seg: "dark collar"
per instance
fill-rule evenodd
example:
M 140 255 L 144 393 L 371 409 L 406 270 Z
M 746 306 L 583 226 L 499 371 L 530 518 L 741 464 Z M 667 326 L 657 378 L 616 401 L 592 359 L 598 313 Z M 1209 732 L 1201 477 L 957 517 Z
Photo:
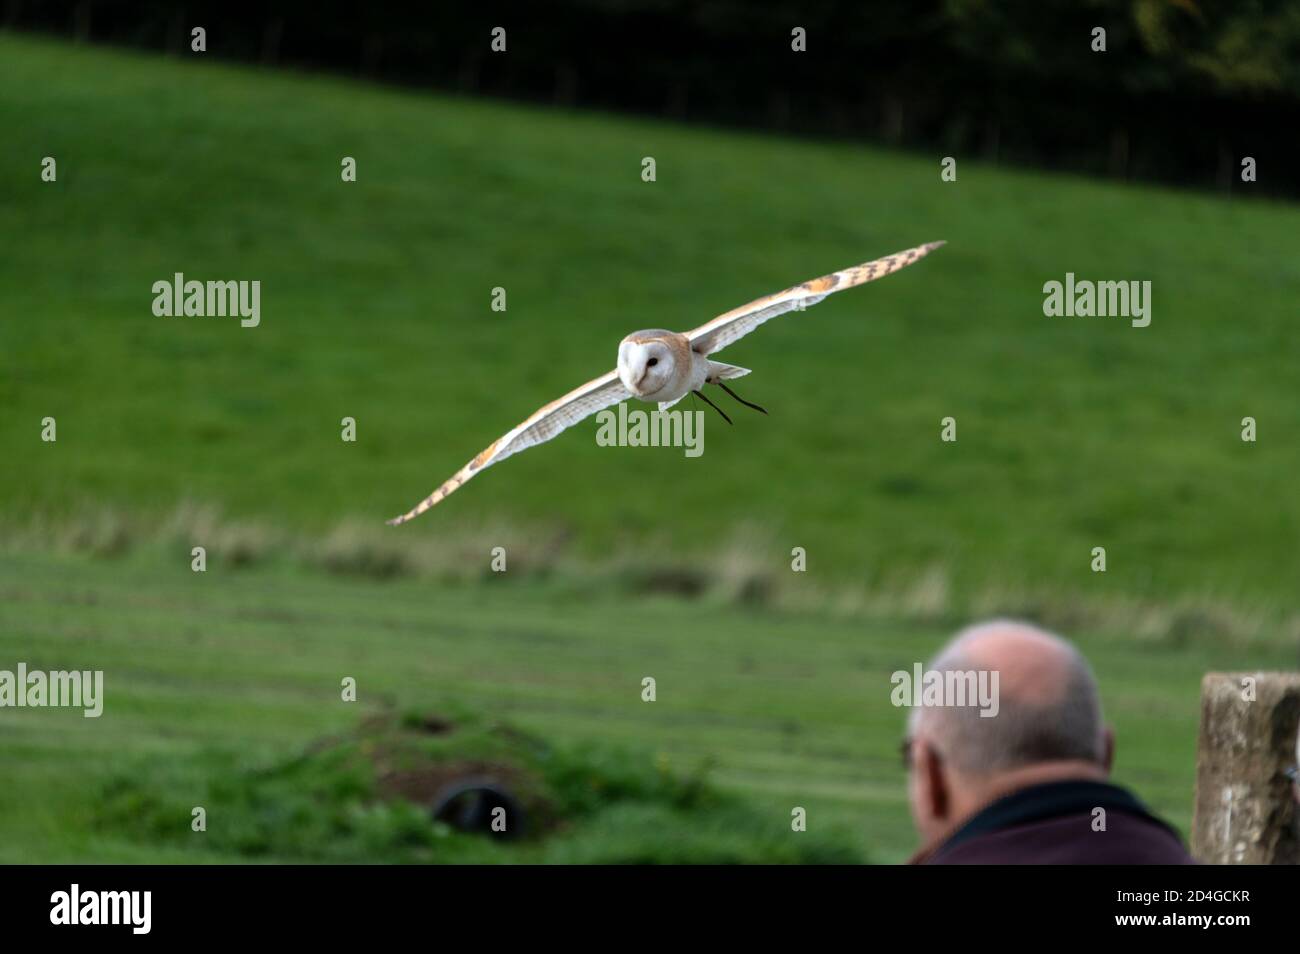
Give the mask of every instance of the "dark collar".
M 1177 833 L 1162 821 L 1149 813 L 1143 804 L 1127 790 L 1105 782 L 1078 780 L 1045 783 L 1022 789 L 995 801 L 974 815 L 938 847 L 930 856 L 941 854 L 976 836 L 1046 819 L 1076 814 L 1088 814 L 1098 807 L 1111 811 L 1120 811 L 1143 818 L 1168 830 L 1177 837 Z

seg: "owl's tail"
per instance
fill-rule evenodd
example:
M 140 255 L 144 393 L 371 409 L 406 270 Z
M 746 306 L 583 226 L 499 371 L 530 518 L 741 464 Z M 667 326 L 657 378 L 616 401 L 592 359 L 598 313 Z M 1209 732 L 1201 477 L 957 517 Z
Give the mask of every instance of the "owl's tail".
M 722 380 L 734 379 L 751 373 L 750 369 L 746 369 L 741 367 L 710 360 L 709 365 L 708 383 L 717 383 Z

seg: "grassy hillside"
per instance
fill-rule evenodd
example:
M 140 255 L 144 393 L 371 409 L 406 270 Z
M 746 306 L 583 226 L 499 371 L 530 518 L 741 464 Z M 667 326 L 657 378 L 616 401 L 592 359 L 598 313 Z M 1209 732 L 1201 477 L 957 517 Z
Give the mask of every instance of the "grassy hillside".
M 754 612 L 664 598 L 633 601 L 552 584 L 434 588 L 408 581 L 381 583 L 262 572 L 193 574 L 181 563 L 162 570 L 153 562 L 0 558 L 0 661 L 26 660 L 32 668 L 103 668 L 106 704 L 100 719 L 84 719 L 79 711 L 0 709 L 0 862 L 100 860 L 238 860 L 197 836 L 158 846 L 96 821 L 104 784 L 146 757 L 182 769 L 208 749 L 236 753 L 244 763 L 295 754 L 313 739 L 354 728 L 362 714 L 402 707 L 437 712 L 465 704 L 563 743 L 594 741 L 650 752 L 662 764 L 685 774 L 710 761 L 715 782 L 744 796 L 776 828 L 786 827 L 794 805 L 808 809 L 809 835 L 842 829 L 857 855 L 879 862 L 901 861 L 914 847 L 897 750 L 905 715 L 889 703 L 890 673 L 930 654 L 948 635 L 942 625 Z M 1207 639 L 1140 641 L 1125 633 L 1082 633 L 1079 640 L 1096 665 L 1109 718 L 1118 734 L 1117 774 L 1185 832 L 1189 829 L 1200 674 L 1211 668 L 1296 666 L 1293 649 L 1231 646 Z M 164 791 L 180 804 L 202 804 L 203 795 L 173 783 Z M 339 683 L 346 674 L 357 679 L 357 704 L 340 702 Z M 212 842 L 229 843 L 215 828 L 234 823 L 211 809 Z M 641 679 L 656 678 L 657 701 L 641 701 Z M 639 837 L 631 830 L 607 832 L 611 839 Z M 659 825 L 657 840 L 672 840 L 674 830 Z M 294 860 L 280 852 L 263 860 Z
M 942 183 L 936 158 L 427 96 L 304 77 L 58 45 L 0 34 L 0 128 L 0 462 L 0 667 L 105 669 L 108 698 L 101 720 L 66 711 L 0 709 L 0 861 L 240 860 L 230 840 L 159 843 L 104 821 L 104 787 L 129 770 L 182 805 L 206 765 L 274 763 L 375 713 L 465 705 L 560 743 L 632 746 L 682 774 L 710 761 L 719 786 L 746 799 L 747 823 L 786 829 L 793 805 L 808 807 L 810 829 L 847 831 L 854 857 L 898 862 L 914 847 L 896 752 L 904 715 L 889 704 L 889 673 L 912 667 L 973 614 L 1016 611 L 1059 625 L 1094 659 L 1120 743 L 1118 775 L 1185 831 L 1190 817 L 1198 683 L 1205 669 L 1295 667 L 1300 448 L 1293 323 L 1300 286 L 1300 214 L 1296 208 L 1013 173 L 963 160 L 957 183 Z M 612 366 L 618 339 L 637 327 L 689 328 L 738 303 L 833 269 L 941 237 L 950 244 L 915 267 L 771 324 L 721 356 L 754 370 L 741 392 L 773 412 L 706 424 L 705 453 L 597 447 L 593 421 L 486 473 L 410 527 L 382 526 L 536 407 Z M 1153 324 L 1043 317 L 1041 286 L 1065 275 L 1153 282 Z M 151 285 L 180 271 L 190 278 L 262 281 L 261 324 L 153 316 Z M 635 807 L 542 859 L 639 857 L 627 834 L 650 819 Z M 358 679 L 358 704 L 339 702 L 339 679 Z M 208 572 L 190 572 L 191 546 L 209 549 Z M 1093 546 L 1108 548 L 1108 573 L 1088 571 Z M 958 442 L 939 442 L 942 417 L 958 419 Z M 1260 422 L 1257 444 L 1238 439 L 1245 415 Z M 359 181 L 340 182 L 341 157 L 357 158 Z M 487 570 L 494 546 L 510 555 L 505 575 Z M 58 182 L 40 182 L 43 156 L 58 159 Z M 640 181 L 641 157 L 656 157 L 658 182 Z M 341 417 L 357 419 L 358 442 L 340 441 Z M 807 549 L 807 573 L 790 572 L 793 546 Z M 507 288 L 508 312 L 489 310 L 493 287 Z M 640 701 L 644 676 L 658 679 L 657 702 Z M 40 441 L 44 417 L 57 418 L 58 442 Z
M 3 195 L 0 458 L 0 505 L 6 515 L 57 517 L 104 505 L 154 520 L 185 499 L 218 506 L 228 517 L 321 533 L 350 517 L 371 525 L 405 509 L 535 407 L 612 366 L 618 339 L 635 327 L 687 328 L 748 299 L 849 264 L 940 237 L 950 245 L 914 268 L 772 324 L 726 352 L 726 360 L 755 369 L 744 392 L 773 412 L 708 423 L 704 455 L 596 447 L 593 422 L 482 476 L 430 517 L 395 533 L 426 540 L 496 523 L 507 546 L 528 531 L 557 532 L 588 557 L 649 546 L 704 559 L 746 525 L 762 526 L 763 556 L 783 565 L 792 545 L 806 547 L 817 578 L 855 584 L 938 570 L 958 593 L 994 583 L 1090 591 L 1089 549 L 1108 547 L 1107 592 L 1289 602 L 1295 586 L 1300 444 L 1293 334 L 1300 279 L 1300 215 L 1296 208 L 1013 173 L 962 161 L 955 184 L 940 181 L 938 158 L 722 133 L 598 115 L 573 115 L 362 87 L 339 82 L 3 38 Z M 1153 325 L 1139 331 L 1118 320 L 1044 318 L 1041 285 L 1070 271 L 1082 277 L 1153 281 Z M 262 325 L 153 316 L 151 284 L 180 270 L 192 278 L 262 280 Z M 41 418 L 58 419 L 58 445 L 39 442 Z M 939 442 L 940 418 L 958 419 L 958 443 Z M 1259 443 L 1238 439 L 1244 415 L 1259 420 Z M 340 157 L 357 158 L 359 181 L 340 182 Z M 58 159 L 58 183 L 40 182 L 40 159 Z M 641 157 L 657 158 L 658 182 L 640 181 Z M 358 420 L 358 443 L 339 440 L 344 415 Z M 508 312 L 489 310 L 492 287 L 507 288 Z

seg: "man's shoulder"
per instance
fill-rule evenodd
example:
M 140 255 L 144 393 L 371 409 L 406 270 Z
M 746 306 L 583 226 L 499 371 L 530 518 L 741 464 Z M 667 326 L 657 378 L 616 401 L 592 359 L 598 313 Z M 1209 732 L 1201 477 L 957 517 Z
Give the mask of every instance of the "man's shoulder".
M 1165 865 L 1196 864 L 1184 848 L 1176 832 L 1147 811 L 1137 799 L 1123 789 L 1105 783 L 1083 782 L 1037 786 L 1015 793 L 980 812 L 925 860 L 931 864 L 1156 864 Z
M 951 848 L 943 847 L 928 860 L 932 864 L 1005 864 L 1138 865 L 1143 864 L 1174 865 L 1195 864 L 1175 834 L 1157 822 L 1121 811 L 1108 814 L 1105 828 L 1097 828 L 1090 813 L 1070 815 L 1016 825 L 974 836 Z

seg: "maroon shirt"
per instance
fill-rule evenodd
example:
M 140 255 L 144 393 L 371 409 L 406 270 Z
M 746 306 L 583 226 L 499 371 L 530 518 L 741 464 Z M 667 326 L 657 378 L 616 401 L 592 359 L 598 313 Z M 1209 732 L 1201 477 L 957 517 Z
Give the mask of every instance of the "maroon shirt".
M 1132 794 L 1114 785 L 1091 781 L 1067 781 L 1031 786 L 997 800 L 972 817 L 937 848 L 913 858 L 913 864 L 1041 864 L 1181 865 L 1197 863 L 1185 850 L 1176 832 L 1151 814 Z M 1096 808 L 1105 809 L 1105 831 L 1094 830 Z

